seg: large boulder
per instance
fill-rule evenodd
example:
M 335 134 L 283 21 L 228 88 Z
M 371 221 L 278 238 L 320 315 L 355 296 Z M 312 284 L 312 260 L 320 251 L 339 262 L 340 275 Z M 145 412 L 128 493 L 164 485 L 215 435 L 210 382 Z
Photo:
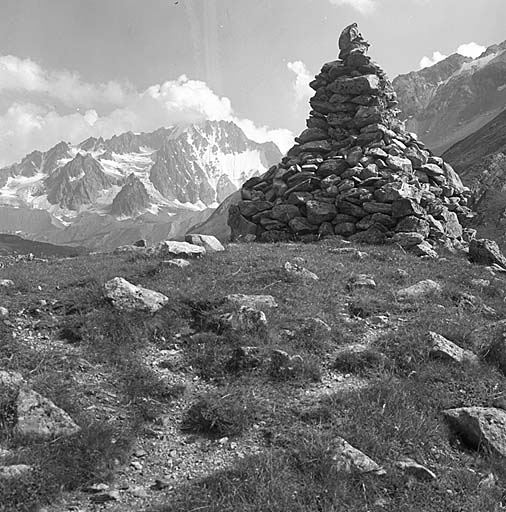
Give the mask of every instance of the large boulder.
M 34 391 L 26 387 L 22 387 L 19 392 L 16 402 L 16 416 L 17 420 L 14 429 L 16 433 L 23 436 L 27 436 L 39 439 L 48 439 L 56 437 L 69 436 L 78 433 L 81 429 L 66 412 L 56 406 L 53 402 Z
M 151 313 L 155 313 L 168 303 L 169 299 L 164 295 L 158 292 L 134 285 L 123 278 L 119 277 L 115 277 L 104 284 L 106 298 L 110 300 L 114 307 L 126 311 L 139 311 Z
M 442 286 L 438 283 L 432 280 L 428 279 L 419 282 L 409 287 L 398 290 L 396 294 L 397 299 L 402 300 L 415 300 L 426 297 L 432 295 L 438 294 L 442 292 Z

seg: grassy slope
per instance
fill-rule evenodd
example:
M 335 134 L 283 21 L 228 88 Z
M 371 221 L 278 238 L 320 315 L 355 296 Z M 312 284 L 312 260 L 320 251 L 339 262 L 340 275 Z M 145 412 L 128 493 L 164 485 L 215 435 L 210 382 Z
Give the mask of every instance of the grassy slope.
M 115 256 L 85 256 L 70 260 L 24 263 L 2 269 L 1 277 L 15 280 L 15 291 L 0 291 L 0 303 L 11 310 L 11 325 L 0 324 L 0 367 L 20 371 L 32 386 L 68 411 L 84 429 L 80 436 L 47 444 L 27 444 L 9 435 L 8 397 L 0 397 L 0 444 L 14 450 L 7 463 L 33 463 L 38 469 L 34 476 L 11 486 L 0 486 L 0 510 L 33 510 L 34 504 L 54 503 L 47 510 L 62 511 L 77 502 L 80 510 L 95 510 L 80 489 L 89 483 L 126 481 L 146 487 L 161 476 L 171 479 L 171 486 L 140 499 L 124 491 L 121 502 L 109 506 L 108 510 L 195 511 L 238 511 L 429 510 L 475 511 L 498 510 L 506 487 L 505 463 L 485 454 L 471 451 L 450 437 L 440 412 L 445 408 L 472 405 L 489 405 L 505 391 L 505 377 L 488 362 L 477 368 L 429 360 L 425 335 L 431 329 L 467 348 L 473 348 L 471 332 L 492 322 L 485 305 L 495 308 L 497 318 L 505 318 L 504 282 L 487 271 L 452 256 L 438 262 L 421 260 L 389 247 L 360 247 L 369 254 L 363 259 L 330 251 L 341 243 L 327 241 L 317 244 L 231 245 L 226 253 L 209 256 L 182 270 L 160 266 L 158 261 Z M 269 332 L 232 333 L 218 328 L 211 314 L 222 310 L 221 299 L 229 293 L 273 294 L 280 306 L 267 312 Z M 170 304 L 152 318 L 118 313 L 102 299 L 102 283 L 117 275 L 170 296 Z M 227 364 L 236 346 L 255 345 L 266 355 L 273 346 L 304 357 L 304 370 L 289 380 L 273 374 L 265 363 L 253 370 L 232 368 Z M 333 474 L 329 467 L 332 436 L 340 435 L 388 469 L 387 477 Z M 346 344 L 367 341 L 387 355 L 388 363 L 370 367 L 350 362 L 347 377 L 332 367 L 336 351 Z M 393 294 L 398 288 L 429 278 L 444 283 L 444 294 L 411 304 L 398 303 Z M 430 467 L 439 477 L 434 483 L 411 480 L 390 465 L 404 455 Z M 284 274 L 281 265 L 296 258 L 320 277 L 319 283 L 303 283 Z M 377 283 L 376 290 L 347 291 L 346 283 L 354 274 L 371 274 Z M 319 317 L 332 327 L 331 337 L 304 328 L 305 317 Z M 137 445 L 146 449 L 148 455 L 141 473 L 128 466 Z M 390 316 L 387 327 L 379 329 L 371 321 L 378 314 Z M 499 483 L 491 489 L 479 484 L 492 471 Z M 478 278 L 493 280 L 490 286 L 476 287 L 470 280 Z M 469 292 L 478 298 L 471 307 L 460 294 Z M 230 440 L 220 443 L 215 439 L 226 436 Z

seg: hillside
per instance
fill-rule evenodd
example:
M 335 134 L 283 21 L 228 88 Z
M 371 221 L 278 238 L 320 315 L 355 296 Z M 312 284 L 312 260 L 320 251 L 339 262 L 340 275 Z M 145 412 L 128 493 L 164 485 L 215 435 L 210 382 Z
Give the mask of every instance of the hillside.
M 505 372 L 501 320 L 506 315 L 504 275 L 446 253 L 440 260 L 420 259 L 393 247 L 356 246 L 334 237 L 318 243 L 230 244 L 225 252 L 208 255 L 183 268 L 168 265 L 160 258 L 137 258 L 131 255 L 93 255 L 51 262 L 25 262 L 2 269 L 2 279 L 12 279 L 13 287 L 0 289 L 0 302 L 10 313 L 0 321 L 0 369 L 19 372 L 26 382 L 23 393 L 32 388 L 68 413 L 79 432 L 40 442 L 13 435 L 13 392 L 0 391 L 0 465 L 25 464 L 15 478 L 0 480 L 0 510 L 20 512 L 43 508 L 48 512 L 79 511 L 222 511 L 329 512 L 333 510 L 456 510 L 467 512 L 499 510 L 506 483 L 503 457 L 478 450 L 473 441 L 454 434 L 442 411 L 477 405 L 504 415 Z M 122 312 L 104 299 L 104 283 L 118 275 L 171 298 L 156 314 Z M 481 362 L 456 362 L 431 349 L 430 330 L 481 356 Z M 260 307 L 264 311 L 242 324 L 227 295 L 238 294 L 271 294 L 270 303 L 264 298 Z M 368 456 L 350 474 L 339 456 L 340 438 Z M 410 300 L 399 291 L 424 279 L 435 280 L 442 289 Z M 302 266 L 317 275 L 318 279 L 299 274 Z M 407 456 L 421 466 L 405 462 Z
M 490 46 L 482 55 L 475 59 L 467 58 L 457 54 L 452 55 L 433 66 L 399 76 L 392 82 L 398 96 L 399 105 L 408 130 L 415 132 L 424 140 L 431 149 L 440 154 L 457 142 L 471 134 L 485 125 L 505 109 L 506 102 L 506 41 L 500 44 Z
M 74 257 L 88 252 L 85 248 L 79 247 L 68 247 L 45 243 L 27 240 L 16 235 L 6 234 L 0 234 L 0 256 L 27 255 L 32 254 L 36 257 Z
M 506 111 L 504 111 L 483 127 L 448 149 L 443 155 L 457 170 L 465 183 L 472 191 L 471 206 L 479 214 L 473 223 L 482 235 L 494 238 L 502 243 L 506 241 L 504 233 L 504 226 L 506 210 L 506 199 L 504 191 L 506 190 Z
M 239 127 L 232 122 L 218 121 L 207 121 L 199 124 L 162 128 L 150 133 L 124 133 L 107 140 L 90 138 L 77 145 L 61 142 L 46 152 L 34 151 L 19 162 L 0 170 L 0 231 L 9 232 L 21 231 L 34 239 L 60 244 L 81 245 L 96 249 L 110 249 L 143 238 L 155 243 L 169 237 L 182 237 L 190 226 L 206 219 L 217 205 L 249 178 L 264 172 L 282 156 L 274 143 L 258 143 L 248 139 Z

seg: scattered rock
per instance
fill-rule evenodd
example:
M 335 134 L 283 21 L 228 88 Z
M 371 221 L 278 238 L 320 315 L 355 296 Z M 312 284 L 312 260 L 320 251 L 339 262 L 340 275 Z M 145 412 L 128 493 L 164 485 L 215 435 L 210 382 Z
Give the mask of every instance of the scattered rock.
M 8 480 L 22 477 L 28 475 L 33 470 L 32 466 L 27 465 L 23 464 L 18 464 L 16 465 L 0 466 L 0 480 L 5 479 L 3 480 Z
M 359 274 L 351 277 L 347 284 L 348 291 L 351 291 L 359 289 L 376 289 L 376 283 L 372 277 L 368 275 L 364 274 Z
M 185 268 L 190 266 L 190 262 L 188 260 L 179 258 L 174 258 L 176 259 L 165 260 L 161 262 L 161 265 L 166 266 L 170 266 L 180 268 Z
M 16 402 L 16 408 L 17 422 L 14 428 L 17 433 L 23 436 L 28 436 L 43 439 L 48 439 L 56 437 L 70 436 L 79 432 L 81 429 L 66 412 L 56 406 L 53 402 L 34 391 L 23 386 L 19 392 Z
M 21 374 L 14 371 L 0 370 L 0 390 L 2 387 L 11 390 L 15 390 L 20 388 L 25 382 Z
M 241 331 L 248 331 L 253 332 L 265 330 L 267 327 L 267 319 L 264 312 L 255 308 L 243 306 L 237 312 L 233 313 L 230 320 L 230 324 L 232 328 Z
M 488 239 L 474 239 L 470 241 L 469 248 L 469 258 L 471 262 L 483 265 L 491 265 L 495 264 L 504 269 L 506 269 L 506 257 L 501 252 L 496 242 Z
M 395 466 L 397 467 L 407 474 L 419 480 L 423 481 L 427 481 L 436 480 L 437 478 L 436 474 L 423 465 L 417 463 L 410 458 L 406 458 L 395 462 Z
M 105 503 L 113 501 L 119 501 L 120 499 L 120 495 L 119 491 L 115 490 L 112 490 L 107 492 L 93 495 L 90 497 L 90 501 L 94 502 L 95 503 Z
M 296 264 L 292 264 L 289 262 L 284 263 L 284 269 L 288 274 L 297 278 L 309 281 L 318 281 L 319 277 L 315 274 L 307 269 Z
M 244 346 L 236 348 L 227 364 L 227 368 L 233 371 L 248 370 L 260 366 L 262 362 L 261 351 L 259 347 L 247 346 Z
M 146 489 L 141 486 L 135 486 L 129 489 L 129 490 L 132 495 L 139 498 L 146 498 L 148 495 Z
M 8 309 L 4 307 L 0 307 L 0 319 L 5 319 L 9 317 L 9 313 Z
M 275 308 L 278 306 L 273 296 L 269 295 L 253 295 L 235 294 L 231 294 L 226 297 L 226 301 L 238 309 L 243 306 L 252 308 L 257 309 L 271 308 Z
M 464 407 L 446 410 L 443 413 L 453 431 L 470 447 L 476 449 L 483 449 L 497 454 L 506 457 L 506 411 L 497 408 L 479 407 Z
M 270 361 L 271 359 L 271 371 L 278 375 L 293 375 L 298 373 L 302 367 L 303 363 L 303 358 L 299 355 L 290 356 L 288 353 L 280 349 L 274 349 L 271 354 Z
M 466 362 L 475 363 L 479 363 L 479 358 L 473 352 L 463 349 L 454 343 L 448 340 L 441 335 L 434 332 L 429 332 L 428 339 L 430 346 L 430 354 L 432 357 L 450 360 L 460 363 Z
M 0 288 L 4 288 L 6 289 L 13 288 L 15 287 L 15 283 L 11 280 L 7 279 L 0 279 Z
M 108 485 L 104 483 L 96 483 L 91 485 L 90 485 L 83 488 L 82 491 L 86 493 L 95 494 L 106 491 L 109 489 L 109 485 Z
M 105 291 L 105 295 L 117 309 L 128 311 L 142 311 L 150 313 L 154 313 L 167 304 L 169 300 L 166 296 L 158 292 L 134 285 L 121 277 L 116 277 L 104 284 Z
M 185 237 L 186 242 L 195 245 L 203 247 L 208 253 L 221 252 L 225 251 L 224 247 L 219 240 L 215 237 L 210 235 L 194 234 L 187 234 Z
M 428 279 L 419 282 L 409 287 L 402 289 L 398 290 L 396 294 L 397 299 L 402 300 L 414 300 L 425 297 L 431 295 L 438 294 L 442 292 L 442 286 L 438 283 L 432 280 Z
M 159 243 L 154 252 L 156 256 L 163 258 L 196 258 L 205 256 L 206 252 L 205 248 L 198 245 L 191 244 L 186 242 L 170 241 L 164 241 Z
M 333 467 L 336 471 L 350 473 L 354 472 L 363 473 L 370 473 L 383 474 L 385 473 L 379 465 L 365 454 L 351 445 L 345 440 L 343 438 L 337 437 L 334 441 L 332 448 L 332 455 Z

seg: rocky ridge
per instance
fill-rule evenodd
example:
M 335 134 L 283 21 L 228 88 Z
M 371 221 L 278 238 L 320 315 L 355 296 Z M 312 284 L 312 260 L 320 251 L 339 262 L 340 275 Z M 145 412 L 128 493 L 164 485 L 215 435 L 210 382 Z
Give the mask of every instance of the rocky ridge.
M 483 54 L 474 59 L 454 54 L 433 66 L 396 77 L 392 83 L 397 93 L 402 112 L 401 119 L 405 120 L 409 130 L 418 133 L 432 150 L 440 154 L 457 142 L 479 129 L 490 121 L 504 109 L 506 98 L 506 40 L 500 44 L 490 46 Z
M 467 206 L 469 192 L 451 166 L 431 152 L 414 134 L 406 132 L 399 118 L 398 102 L 392 86 L 382 69 L 366 55 L 368 46 L 354 24 L 346 29 L 340 39 L 341 52 L 338 60 L 325 64 L 310 86 L 315 90 L 306 129 L 296 139 L 296 143 L 279 164 L 270 168 L 263 176 L 249 179 L 241 189 L 242 200 L 228 211 L 233 240 L 248 235 L 264 242 L 295 239 L 304 240 L 336 234 L 355 240 L 374 243 L 390 240 L 425 255 L 431 255 L 435 245 L 459 246 L 464 241 L 462 224 L 473 214 Z

